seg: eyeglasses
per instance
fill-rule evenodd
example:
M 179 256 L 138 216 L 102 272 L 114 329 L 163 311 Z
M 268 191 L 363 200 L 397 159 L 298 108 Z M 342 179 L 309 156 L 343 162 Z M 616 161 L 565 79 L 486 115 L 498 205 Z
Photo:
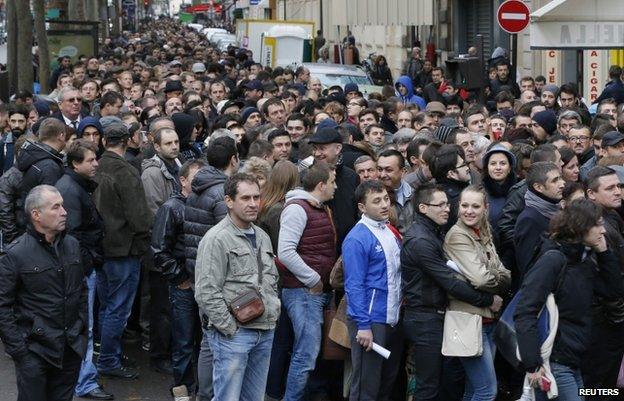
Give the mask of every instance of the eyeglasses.
M 586 142 L 591 138 L 584 136 L 572 136 L 567 139 L 572 142 Z
M 425 205 L 432 207 L 440 208 L 444 209 L 450 206 L 448 202 L 440 202 L 442 203 L 435 204 L 425 203 Z
M 73 98 L 65 99 L 65 101 L 70 102 L 81 102 L 82 100 L 82 98 L 78 97 L 71 97 Z
M 347 106 L 347 107 L 352 106 L 362 106 L 359 103 L 355 102 L 350 102 L 352 103 L 348 103 Z
M 465 162 L 464 163 L 456 167 L 455 170 L 457 170 L 465 167 L 469 167 L 469 164 Z

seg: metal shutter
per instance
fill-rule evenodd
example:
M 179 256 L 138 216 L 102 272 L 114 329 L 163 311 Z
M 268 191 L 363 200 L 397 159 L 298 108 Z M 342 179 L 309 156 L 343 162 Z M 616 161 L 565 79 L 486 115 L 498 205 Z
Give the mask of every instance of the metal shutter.
M 492 52 L 493 20 L 495 11 L 492 0 L 469 0 L 464 2 L 467 7 L 465 8 L 466 24 L 466 38 L 468 46 L 474 46 L 476 43 L 476 34 L 483 34 L 484 49 L 484 53 L 487 59 Z

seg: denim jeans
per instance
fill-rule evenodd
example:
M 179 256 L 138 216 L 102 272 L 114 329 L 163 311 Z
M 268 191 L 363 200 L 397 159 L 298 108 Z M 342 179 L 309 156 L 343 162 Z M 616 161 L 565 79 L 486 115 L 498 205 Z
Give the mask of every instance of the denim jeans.
M 270 397 L 276 399 L 282 399 L 285 391 L 287 373 L 289 369 L 291 354 L 293 343 L 293 331 L 292 324 L 283 303 L 282 302 L 280 315 L 275 332 L 272 349 L 267 382 L 266 394 Z
M 171 334 L 172 364 L 174 382 L 174 386 L 185 385 L 190 392 L 194 392 L 195 386 L 195 381 L 193 369 L 193 361 L 195 350 L 195 328 L 198 317 L 198 308 L 194 298 L 194 293 L 191 288 L 185 289 L 180 289 L 176 286 L 171 285 L 169 289 L 172 308 Z
M 465 390 L 463 400 L 466 401 L 492 401 L 496 398 L 497 390 L 497 385 L 496 374 L 494 366 L 495 345 L 492 338 L 495 327 L 495 323 L 483 325 L 482 333 L 483 341 L 483 352 L 481 356 L 475 357 L 463 357 L 459 358 L 465 370 L 466 378 Z
M 213 396 L 213 354 L 210 345 L 210 331 L 206 329 L 202 329 L 203 333 L 200 347 L 197 372 L 198 378 L 198 384 L 197 401 L 210 401 Z
M 578 389 L 583 387 L 583 383 L 580 369 L 574 369 L 564 365 L 554 362 L 550 362 L 550 367 L 558 388 L 558 396 L 557 401 L 581 401 L 585 400 L 585 396 L 579 396 Z M 538 389 L 535 390 L 536 401 L 548 401 L 547 394 Z
M 414 351 L 414 377 L 415 381 L 414 396 L 414 400 L 425 401 L 437 401 L 439 396 L 443 365 L 443 357 L 441 353 L 441 348 L 443 336 L 443 331 L 444 315 L 439 313 L 406 310 L 403 323 L 404 334 L 406 339 L 413 343 Z
M 232 400 L 259 401 L 264 401 L 267 376 L 274 333 L 274 330 L 264 330 L 248 329 L 241 327 L 231 338 L 223 335 L 214 329 L 210 329 L 210 346 L 214 356 L 213 373 L 213 386 L 214 396 L 213 401 L 228 401 Z
M 140 275 L 140 262 L 138 257 L 107 258 L 101 269 L 97 273 L 97 291 L 100 304 L 100 313 L 99 317 L 101 338 L 100 355 L 98 361 L 98 370 L 105 371 L 121 368 L 121 361 L 122 349 L 121 338 L 131 312 L 134 298 L 136 294 Z
M 98 376 L 97 370 L 93 362 L 93 337 L 94 303 L 96 288 L 96 273 L 94 269 L 91 274 L 87 277 L 86 281 L 88 289 L 88 312 L 89 316 L 88 339 L 88 343 L 86 352 L 82 362 L 78 379 L 75 389 L 75 395 L 80 397 L 90 392 L 99 387 L 97 380 Z
M 293 324 L 294 344 L 290 367 L 288 373 L 284 401 L 299 401 L 304 399 L 306 386 L 310 372 L 314 369 L 320 349 L 322 337 L 323 310 L 329 301 L 329 294 L 311 294 L 308 288 L 283 288 L 282 293 L 282 301 Z

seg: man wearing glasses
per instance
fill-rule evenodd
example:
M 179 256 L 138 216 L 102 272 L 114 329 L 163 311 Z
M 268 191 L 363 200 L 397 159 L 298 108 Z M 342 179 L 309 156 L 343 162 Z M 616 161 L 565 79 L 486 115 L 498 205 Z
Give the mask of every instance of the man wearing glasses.
M 448 260 L 442 248 L 444 231 L 442 227 L 449 221 L 450 206 L 444 187 L 429 183 L 421 185 L 413 196 L 415 211 L 414 223 L 405 234 L 401 256 L 401 273 L 405 307 L 403 321 L 405 337 L 414 344 L 415 349 L 414 370 L 416 386 L 413 399 L 424 400 L 437 400 L 441 386 L 442 368 L 444 358 L 441 352 L 445 311 L 449 296 L 480 307 L 488 307 L 498 310 L 502 303 L 501 299 L 490 294 L 476 290 L 466 282 L 458 278 L 454 272 L 447 264 Z
M 81 114 L 82 102 L 82 96 L 80 91 L 73 87 L 66 87 L 61 90 L 59 96 L 59 109 L 61 110 L 52 116 L 65 123 L 64 124 L 72 128 L 76 131 L 81 120 L 84 116 Z
M 594 156 L 595 152 L 593 146 L 591 146 L 591 135 L 589 127 L 582 125 L 574 125 L 568 132 L 568 141 L 570 148 L 574 151 L 578 158 L 580 166 L 582 165 Z

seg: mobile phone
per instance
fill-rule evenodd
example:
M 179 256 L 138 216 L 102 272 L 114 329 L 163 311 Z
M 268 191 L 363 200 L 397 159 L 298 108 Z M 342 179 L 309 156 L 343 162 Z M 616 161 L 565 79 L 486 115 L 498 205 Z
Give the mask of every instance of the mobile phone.
M 549 392 L 551 388 L 551 382 L 547 377 L 543 376 L 542 375 L 540 382 L 540 389 L 544 392 Z

